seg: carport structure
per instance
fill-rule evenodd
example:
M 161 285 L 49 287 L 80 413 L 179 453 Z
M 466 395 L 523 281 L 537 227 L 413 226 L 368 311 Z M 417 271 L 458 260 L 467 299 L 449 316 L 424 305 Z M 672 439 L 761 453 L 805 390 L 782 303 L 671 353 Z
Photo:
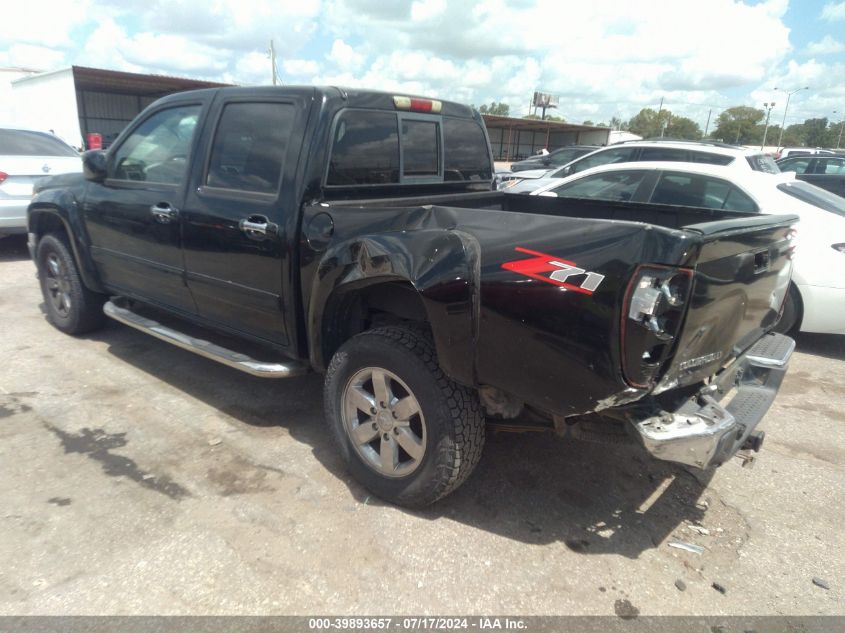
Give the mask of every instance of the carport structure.
M 90 133 L 101 134 L 104 148 L 109 145 L 134 117 L 148 105 L 160 97 L 177 92 L 196 89 L 225 86 L 230 84 L 176 77 L 125 72 L 78 66 L 22 78 L 12 82 L 12 92 L 21 122 L 32 129 L 52 130 L 73 145 L 81 145 Z
M 604 145 L 608 143 L 610 128 L 534 119 L 525 119 L 494 115 L 483 115 L 489 136 L 494 159 L 498 161 L 514 161 L 529 157 L 544 148 L 550 151 L 569 145 L 577 144 Z

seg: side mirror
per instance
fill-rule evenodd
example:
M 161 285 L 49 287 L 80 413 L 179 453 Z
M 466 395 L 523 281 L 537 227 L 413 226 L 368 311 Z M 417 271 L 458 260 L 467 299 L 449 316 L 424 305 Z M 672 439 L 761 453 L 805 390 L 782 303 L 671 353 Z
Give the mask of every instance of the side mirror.
M 106 169 L 107 165 L 107 153 L 103 150 L 89 150 L 84 153 L 82 157 L 83 167 L 83 171 L 86 179 L 96 182 L 102 182 L 106 177 L 107 173 Z

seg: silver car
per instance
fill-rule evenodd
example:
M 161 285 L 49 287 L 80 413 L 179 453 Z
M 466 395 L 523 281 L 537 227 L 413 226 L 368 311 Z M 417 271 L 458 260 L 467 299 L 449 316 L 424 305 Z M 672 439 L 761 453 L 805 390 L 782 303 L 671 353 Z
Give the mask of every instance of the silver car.
M 52 175 L 82 171 L 81 159 L 77 151 L 52 134 L 25 130 L 0 128 L 0 237 L 7 235 L 26 232 L 26 211 L 33 194 L 33 187 L 42 178 Z

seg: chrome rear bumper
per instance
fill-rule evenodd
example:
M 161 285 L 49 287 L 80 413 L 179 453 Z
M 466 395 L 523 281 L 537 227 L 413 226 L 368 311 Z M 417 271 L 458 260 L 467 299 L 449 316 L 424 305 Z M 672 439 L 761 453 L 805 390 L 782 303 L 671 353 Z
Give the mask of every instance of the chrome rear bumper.
M 688 400 L 674 412 L 663 411 L 633 424 L 639 438 L 646 450 L 656 458 L 702 468 L 706 468 L 724 463 L 746 444 L 754 430 L 773 402 L 787 369 L 789 359 L 796 344 L 791 338 L 779 334 L 771 333 L 764 336 L 729 366 L 716 375 L 715 379 L 693 399 Z M 732 392 L 731 400 L 725 404 L 720 401 Z

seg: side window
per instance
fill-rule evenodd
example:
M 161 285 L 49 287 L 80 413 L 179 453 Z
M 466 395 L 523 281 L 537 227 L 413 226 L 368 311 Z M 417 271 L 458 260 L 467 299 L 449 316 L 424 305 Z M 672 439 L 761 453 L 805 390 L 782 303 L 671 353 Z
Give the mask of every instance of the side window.
M 171 108 L 157 112 L 141 123 L 116 150 L 109 176 L 114 179 L 175 185 L 180 184 L 185 174 L 192 140 L 201 109 L 200 105 Z
M 836 158 L 816 158 L 817 163 L 815 173 L 822 174 L 845 174 L 845 160 Z
M 439 124 L 433 121 L 411 120 L 402 119 L 402 142 L 403 176 L 417 177 L 422 176 L 438 176 L 440 172 L 440 131 Z
M 584 157 L 571 164 L 569 168 L 564 168 L 552 175 L 555 177 L 563 177 L 562 171 L 567 171 L 569 174 L 579 172 L 600 165 L 615 163 L 626 162 L 633 160 L 635 148 L 614 148 L 601 151 L 595 153 Z
M 725 155 L 706 152 L 692 151 L 691 156 L 692 162 L 719 165 L 728 165 L 734 161 L 734 157 L 729 155 Z
M 651 202 L 670 205 L 699 207 L 747 212 L 755 212 L 759 209 L 753 200 L 729 182 L 721 179 L 701 175 L 667 172 L 661 178 L 652 195 Z
M 444 117 L 444 181 L 482 181 L 492 179 L 493 172 L 490 160 L 489 147 L 483 131 L 481 125 L 473 119 L 463 119 Z
M 588 198 L 617 201 L 626 201 L 631 200 L 648 172 L 636 170 L 629 171 L 594 174 L 555 188 L 551 190 L 559 197 Z
M 332 151 L 326 185 L 334 186 L 395 183 L 399 183 L 399 137 L 396 113 L 358 110 L 347 110 L 340 115 L 335 126 Z
M 681 206 L 703 207 L 709 205 L 705 205 L 705 196 L 706 178 L 694 175 L 668 172 L 663 174 L 653 192 L 651 202 L 661 204 Z M 711 195 L 726 195 L 726 192 L 717 190 Z
M 808 168 L 811 158 L 807 157 L 808 158 L 803 158 L 785 161 L 780 167 L 781 171 L 793 171 L 799 174 L 804 174 Z
M 687 150 L 668 147 L 646 147 L 642 149 L 639 161 L 674 161 L 687 162 L 688 158 L 688 154 Z
M 267 194 L 277 192 L 295 112 L 292 105 L 280 103 L 228 103 L 223 110 L 213 140 L 206 182 L 207 186 L 212 187 Z

